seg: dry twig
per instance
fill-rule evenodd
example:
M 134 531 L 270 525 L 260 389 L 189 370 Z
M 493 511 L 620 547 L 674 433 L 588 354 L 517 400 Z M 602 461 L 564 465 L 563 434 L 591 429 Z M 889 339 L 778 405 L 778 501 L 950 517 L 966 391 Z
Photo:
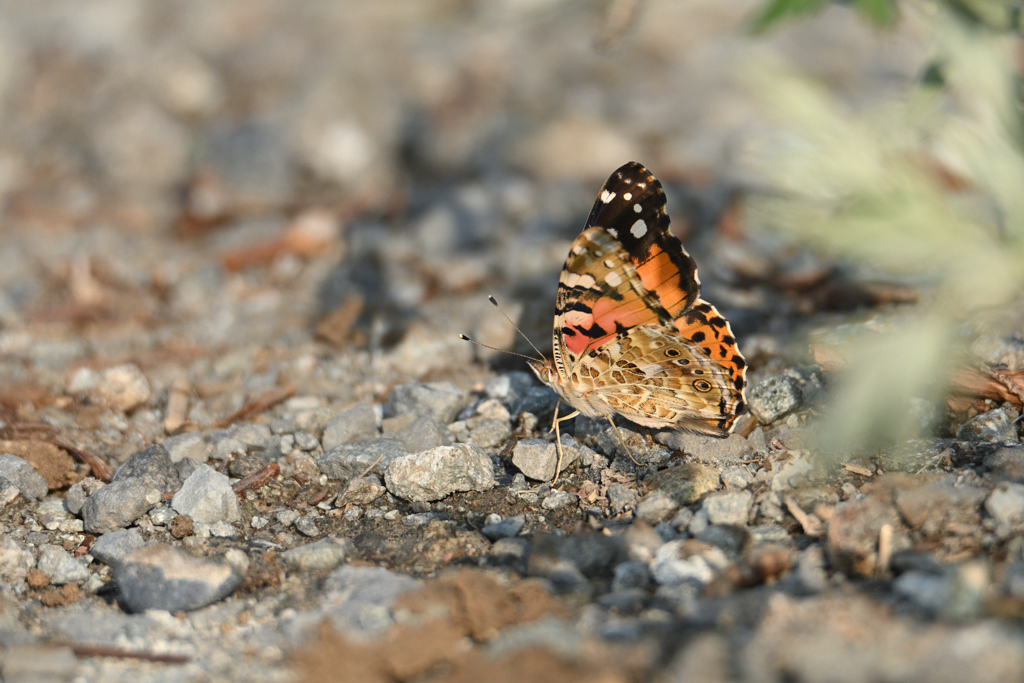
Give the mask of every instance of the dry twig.
M 187 418 L 189 394 L 191 389 L 191 385 L 186 374 L 178 374 L 173 379 L 170 386 L 164 425 L 165 432 L 169 434 L 176 432 L 185 422 Z
M 251 474 L 244 477 L 231 486 L 236 495 L 240 495 L 248 490 L 260 488 L 272 479 L 280 474 L 280 466 L 276 463 L 272 463 Z
M 223 428 L 241 419 L 250 417 L 265 411 L 277 404 L 291 397 L 296 391 L 295 386 L 290 385 L 280 389 L 270 391 L 248 402 L 230 415 L 216 422 L 214 426 L 218 428 Z
M 115 647 L 98 645 L 69 645 L 76 656 L 102 656 L 123 658 L 166 663 L 188 663 L 193 659 L 189 656 L 183 655 L 150 653 L 148 652 L 123 650 Z
M 883 524 L 879 531 L 879 542 L 876 569 L 875 570 L 876 576 L 883 576 L 888 570 L 892 555 L 893 526 L 889 524 Z
M 816 538 L 821 536 L 824 532 L 823 524 L 819 518 L 815 515 L 804 512 L 795 501 L 786 495 L 784 501 L 789 511 L 802 527 L 805 535 Z
M 91 455 L 79 449 L 70 446 L 60 441 L 48 439 L 43 440 L 66 451 L 80 462 L 89 466 L 92 471 L 92 475 L 105 483 L 109 483 L 113 475 L 114 470 L 107 462 L 96 456 Z

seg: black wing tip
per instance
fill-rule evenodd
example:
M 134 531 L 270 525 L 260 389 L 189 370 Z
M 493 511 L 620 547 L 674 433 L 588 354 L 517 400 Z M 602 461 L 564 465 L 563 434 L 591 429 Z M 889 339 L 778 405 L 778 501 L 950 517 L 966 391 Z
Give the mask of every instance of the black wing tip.
M 627 178 L 643 178 L 656 179 L 653 174 L 649 171 L 645 165 L 635 161 L 631 161 L 622 165 L 611 174 L 609 181 L 614 180 L 621 180 Z

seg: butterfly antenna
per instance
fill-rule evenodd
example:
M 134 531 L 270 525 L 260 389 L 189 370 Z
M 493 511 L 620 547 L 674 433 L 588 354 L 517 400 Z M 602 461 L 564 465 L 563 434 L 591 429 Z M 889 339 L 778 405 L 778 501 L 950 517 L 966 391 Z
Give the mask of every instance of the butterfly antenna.
M 488 299 L 501 313 L 513 327 L 528 343 L 538 355 L 542 361 L 545 357 L 527 336 L 516 324 L 511 318 L 500 306 L 493 296 L 488 295 Z
M 534 358 L 521 354 L 493 347 L 474 340 L 463 334 L 458 334 L 459 338 L 463 340 L 491 350 L 524 358 L 533 361 L 537 361 Z

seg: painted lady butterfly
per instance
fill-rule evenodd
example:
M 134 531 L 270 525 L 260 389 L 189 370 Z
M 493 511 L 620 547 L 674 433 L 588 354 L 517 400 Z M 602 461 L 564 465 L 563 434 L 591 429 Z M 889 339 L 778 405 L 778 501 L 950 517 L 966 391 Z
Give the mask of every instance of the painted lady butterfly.
M 633 161 L 616 170 L 604 184 L 582 233 L 575 239 L 559 279 L 553 333 L 553 360 L 529 362 L 534 373 L 576 411 L 560 420 L 580 414 L 610 419 L 616 414 L 644 427 L 673 429 L 723 437 L 729 434 L 737 417 L 744 411 L 745 363 L 727 321 L 708 303 L 699 298 L 700 284 L 695 263 L 669 229 L 666 201 L 660 182 L 643 166 Z

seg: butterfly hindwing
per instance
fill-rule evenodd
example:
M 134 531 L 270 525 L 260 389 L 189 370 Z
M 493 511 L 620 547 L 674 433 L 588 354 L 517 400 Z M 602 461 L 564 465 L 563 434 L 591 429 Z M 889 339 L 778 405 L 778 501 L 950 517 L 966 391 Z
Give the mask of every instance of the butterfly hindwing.
M 740 400 L 737 415 L 742 413 L 745 406 L 743 395 L 746 382 L 745 378 L 746 362 L 739 350 L 730 325 L 714 306 L 699 298 L 694 306 L 686 311 L 675 320 L 675 326 L 681 336 L 702 349 L 706 356 L 727 370 L 729 381 Z
M 742 401 L 729 378 L 728 370 L 711 360 L 701 348 L 681 338 L 672 327 L 644 325 L 631 330 L 621 338 L 610 344 L 605 352 L 607 371 L 595 376 L 593 393 L 620 414 L 638 424 L 651 427 L 680 426 L 695 432 L 717 434 L 728 431 L 735 417 L 737 400 Z

